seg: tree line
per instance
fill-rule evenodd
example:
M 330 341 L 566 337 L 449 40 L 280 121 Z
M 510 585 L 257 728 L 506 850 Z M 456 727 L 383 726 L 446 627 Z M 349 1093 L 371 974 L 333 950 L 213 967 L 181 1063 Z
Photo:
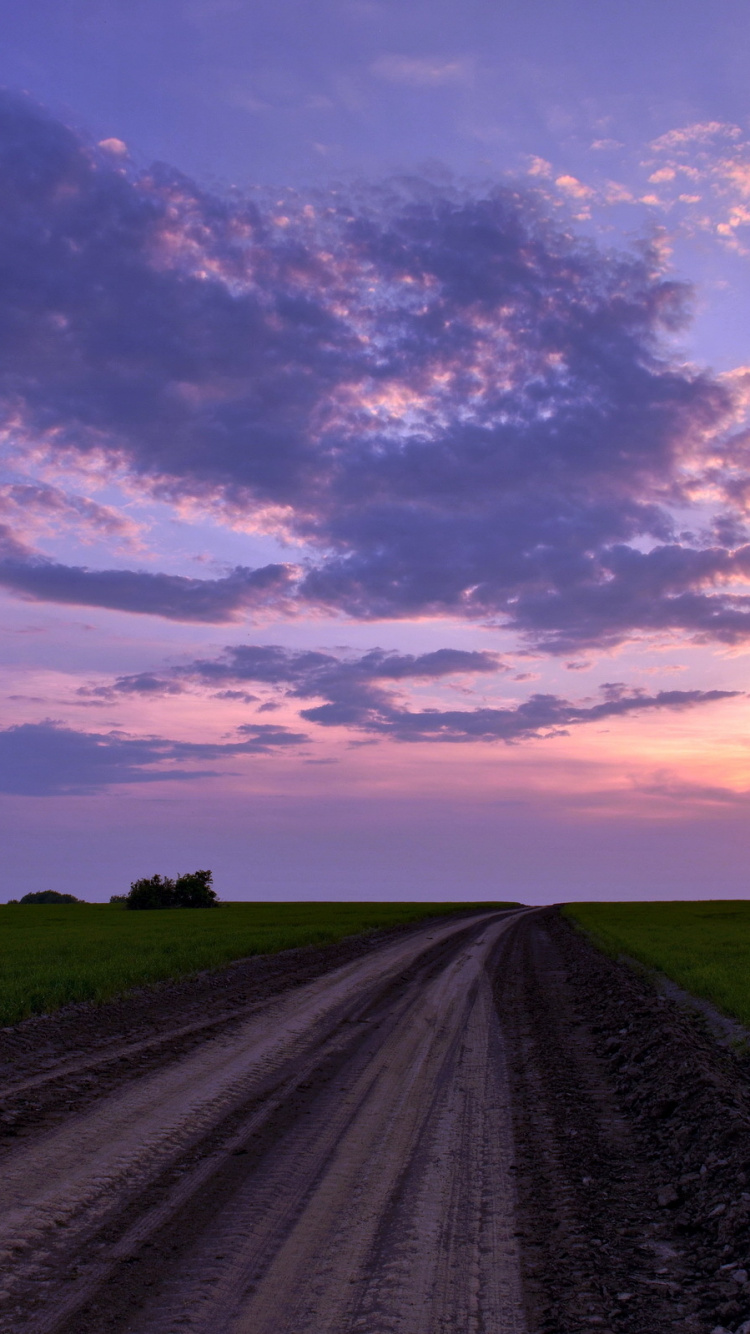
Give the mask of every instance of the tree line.
M 174 878 L 158 875 L 131 882 L 130 891 L 126 894 L 110 896 L 110 904 L 134 910 L 177 908 L 203 908 L 219 906 L 217 896 L 212 886 L 212 872 L 208 870 L 198 870 L 191 873 L 181 874 Z M 52 904 L 75 904 L 83 902 L 74 895 L 51 890 L 26 893 L 20 900 L 10 899 L 7 905 Z

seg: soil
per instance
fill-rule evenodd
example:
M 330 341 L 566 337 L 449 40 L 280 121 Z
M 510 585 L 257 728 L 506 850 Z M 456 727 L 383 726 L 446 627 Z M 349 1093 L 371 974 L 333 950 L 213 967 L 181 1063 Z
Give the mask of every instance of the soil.
M 646 974 L 603 955 L 554 909 L 528 920 L 515 936 L 496 982 L 496 997 L 507 1039 L 515 1131 L 519 1228 L 523 1233 L 522 1258 L 530 1330 L 539 1334 L 580 1334 L 586 1329 L 625 1334 L 658 1334 L 669 1330 L 700 1334 L 743 1328 L 750 1317 L 750 1067 L 747 1056 L 719 1045 L 699 1016 L 662 995 Z
M 103 1003 L 73 1003 L 49 1015 L 33 1017 L 0 1030 L 0 1156 L 17 1137 L 35 1134 L 79 1113 L 130 1081 L 188 1053 L 204 1042 L 234 1029 L 270 1000 L 428 926 L 438 918 L 350 937 L 327 945 L 306 947 L 242 959 L 224 967 L 138 989 Z
M 325 947 L 256 958 L 98 1006 L 80 1006 L 0 1032 L 3 1144 L 0 1329 L 11 1334 L 203 1334 L 220 1328 L 223 1334 L 452 1334 L 457 1329 L 483 1334 L 738 1334 L 750 1316 L 750 1058 L 717 1041 L 700 1015 L 663 993 L 643 971 L 605 956 L 554 909 L 421 924 Z

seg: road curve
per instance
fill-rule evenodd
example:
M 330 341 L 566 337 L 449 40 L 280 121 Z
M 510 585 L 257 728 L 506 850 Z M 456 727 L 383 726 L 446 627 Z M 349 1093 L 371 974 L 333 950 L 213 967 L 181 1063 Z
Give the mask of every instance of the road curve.
M 0 1332 L 10 1334 L 285 1334 L 521 1334 L 525 1332 L 514 1210 L 511 1119 L 502 1038 L 492 997 L 490 966 L 518 921 L 518 912 L 435 923 L 255 1009 L 246 1022 L 104 1098 L 89 1111 L 11 1150 L 3 1165 L 0 1189 Z

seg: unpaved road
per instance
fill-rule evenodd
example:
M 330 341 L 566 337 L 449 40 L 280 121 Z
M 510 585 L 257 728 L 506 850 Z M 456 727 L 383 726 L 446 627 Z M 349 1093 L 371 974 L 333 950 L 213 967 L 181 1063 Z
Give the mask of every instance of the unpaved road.
M 516 1236 L 511 1121 L 502 1037 L 492 996 L 492 963 L 519 914 L 485 915 L 429 925 L 253 1009 L 247 1018 L 170 1060 L 162 1039 L 162 1067 L 132 1078 L 53 1127 L 13 1142 L 2 1164 L 0 1243 L 4 1271 L 0 1331 L 54 1334 L 118 1329 L 133 1334 L 356 1334 L 525 1333 Z M 7 1086 L 5 1096 L 35 1094 L 62 1075 L 91 1082 L 91 1066 L 80 1056 Z
M 600 954 L 552 909 L 443 920 L 381 938 L 251 960 L 197 978 L 148 990 L 102 1007 L 80 1007 L 0 1032 L 0 1334 L 461 1334 L 745 1334 L 750 1315 L 750 1053 L 721 1047 L 695 1017 L 656 991 L 645 976 Z

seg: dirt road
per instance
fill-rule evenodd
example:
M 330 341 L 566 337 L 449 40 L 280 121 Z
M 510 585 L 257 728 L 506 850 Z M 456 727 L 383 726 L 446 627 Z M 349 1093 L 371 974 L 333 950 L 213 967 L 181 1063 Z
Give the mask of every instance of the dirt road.
M 381 939 L 252 960 L 96 1008 L 86 1006 L 0 1032 L 0 1334 L 477 1334 L 750 1334 L 750 1051 L 722 1048 L 696 1018 L 657 991 L 647 978 L 599 953 L 552 910 L 445 919 Z
M 512 1132 L 505 1055 L 492 992 L 493 961 L 519 914 L 489 915 L 425 927 L 253 1009 L 246 1018 L 172 1058 L 161 1034 L 161 1067 L 131 1078 L 87 1107 L 13 1143 L 2 1165 L 0 1331 L 51 1334 L 111 1330 L 139 1334 L 357 1334 L 439 1334 L 457 1330 L 499 1334 L 525 1334 L 514 1204 Z M 55 1064 L 6 1088 L 6 1096 L 37 1096 L 62 1073 Z M 96 1084 L 96 1062 L 81 1056 L 66 1062 L 67 1079 Z

